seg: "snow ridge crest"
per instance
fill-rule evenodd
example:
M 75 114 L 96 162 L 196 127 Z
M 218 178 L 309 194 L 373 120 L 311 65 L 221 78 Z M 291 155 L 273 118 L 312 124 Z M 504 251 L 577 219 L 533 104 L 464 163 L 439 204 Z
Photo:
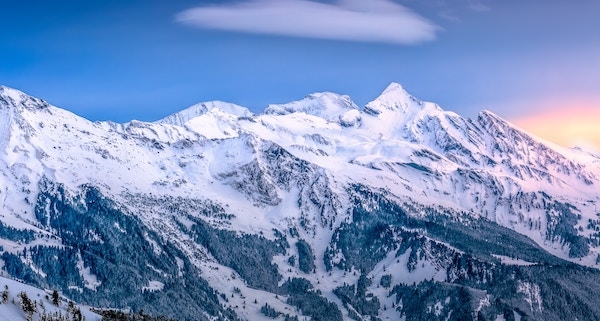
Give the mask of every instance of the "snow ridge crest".
M 45 101 L 41 99 L 30 96 L 20 91 L 6 86 L 0 85 L 0 107 L 7 108 L 23 108 L 31 110 L 36 110 L 47 109 L 50 105 Z

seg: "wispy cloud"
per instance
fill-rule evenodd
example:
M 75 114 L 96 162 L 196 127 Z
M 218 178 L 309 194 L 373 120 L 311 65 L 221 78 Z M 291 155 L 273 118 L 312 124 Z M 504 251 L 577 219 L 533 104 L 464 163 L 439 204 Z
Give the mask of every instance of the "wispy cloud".
M 405 7 L 388 0 L 341 0 L 333 4 L 302 0 L 252 0 L 245 2 L 219 6 L 205 6 L 188 9 L 176 15 L 176 21 L 201 28 L 253 33 L 324 39 L 330 39 L 363 42 L 375 42 L 401 44 L 415 44 L 435 39 L 436 35 L 440 28 L 425 18 Z

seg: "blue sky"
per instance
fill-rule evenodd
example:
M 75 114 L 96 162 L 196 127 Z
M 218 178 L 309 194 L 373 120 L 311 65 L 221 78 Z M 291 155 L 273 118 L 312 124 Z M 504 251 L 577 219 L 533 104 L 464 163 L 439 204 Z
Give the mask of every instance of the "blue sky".
M 564 0 L 347 0 L 331 1 L 281 0 L 193 1 L 189 0 L 75 1 L 5 1 L 0 12 L 0 83 L 26 92 L 92 120 L 128 121 L 132 119 L 155 120 L 201 101 L 222 100 L 237 103 L 260 113 L 268 103 L 285 103 L 317 91 L 331 91 L 350 95 L 360 106 L 372 100 L 392 81 L 400 83 L 415 96 L 466 116 L 474 116 L 480 109 L 487 109 L 516 122 L 570 109 L 588 119 L 600 108 L 600 18 L 600 2 L 595 0 L 568 1 Z

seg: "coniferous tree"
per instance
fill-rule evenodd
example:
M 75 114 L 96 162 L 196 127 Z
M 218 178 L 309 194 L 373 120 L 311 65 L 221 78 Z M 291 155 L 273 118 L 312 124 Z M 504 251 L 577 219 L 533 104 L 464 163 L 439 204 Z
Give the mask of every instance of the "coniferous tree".
M 74 303 L 73 301 L 69 301 L 68 304 L 67 312 L 68 310 L 68 312 L 72 312 L 74 309 L 75 308 Z
M 84 319 L 80 309 L 78 308 L 74 308 L 72 314 L 72 320 L 75 321 L 83 321 Z
M 1 296 L 2 303 L 4 303 L 8 302 L 9 296 L 8 285 L 5 285 L 4 289 Z
M 60 302 L 60 298 L 59 294 L 57 290 L 54 290 L 52 294 L 52 304 L 56 305 L 54 306 L 59 306 Z
M 22 310 L 26 313 L 28 321 L 32 320 L 33 313 L 36 311 L 36 304 L 32 301 L 29 298 L 25 292 L 21 292 L 19 295 L 21 299 L 21 304 Z

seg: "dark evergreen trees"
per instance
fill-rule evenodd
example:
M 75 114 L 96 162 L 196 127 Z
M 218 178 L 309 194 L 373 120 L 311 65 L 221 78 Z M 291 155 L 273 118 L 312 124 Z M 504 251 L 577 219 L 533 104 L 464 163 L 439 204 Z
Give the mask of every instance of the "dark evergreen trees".
M 21 300 L 21 307 L 22 309 L 25 313 L 27 317 L 27 320 L 30 321 L 32 320 L 33 313 L 36 312 L 36 304 L 29 298 L 25 292 L 20 292 L 19 296 Z
M 274 319 L 283 314 L 272 307 L 266 303 L 265 304 L 265 305 L 261 307 L 260 312 L 261 310 L 261 313 L 270 318 L 272 318 Z
M 4 289 L 1 295 L 1 302 L 4 303 L 8 302 L 9 296 L 9 292 L 8 285 L 5 285 Z
M 57 290 L 53 290 L 51 300 L 52 298 L 52 304 L 56 305 L 54 306 L 59 306 L 60 304 L 60 298 L 59 294 Z
M 293 278 L 286 281 L 281 287 L 284 292 L 289 295 L 287 301 L 288 304 L 298 307 L 302 312 L 302 314 L 309 316 L 314 320 L 321 321 L 339 321 L 343 320 L 342 315 L 336 304 L 330 302 L 321 296 L 319 292 L 314 290 L 312 284 L 308 280 L 301 278 Z
M 314 255 L 310 246 L 305 240 L 299 240 L 296 244 L 298 252 L 298 257 L 299 269 L 305 273 L 309 273 L 313 271 L 316 267 L 314 261 Z

